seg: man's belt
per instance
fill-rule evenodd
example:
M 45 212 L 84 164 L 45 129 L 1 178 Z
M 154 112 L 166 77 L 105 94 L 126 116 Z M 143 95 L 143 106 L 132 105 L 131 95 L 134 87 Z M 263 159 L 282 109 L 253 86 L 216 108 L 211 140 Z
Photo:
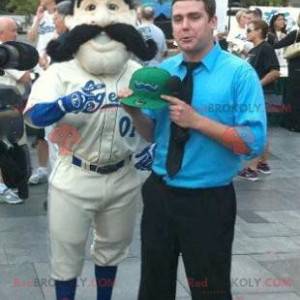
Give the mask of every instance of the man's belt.
M 131 160 L 131 156 L 114 164 L 112 164 L 104 166 L 100 166 L 92 164 L 87 164 L 86 162 L 79 158 L 73 155 L 72 158 L 72 164 L 73 164 L 84 169 L 95 172 L 101 174 L 109 174 L 114 172 L 118 170 L 124 166 L 125 164 Z

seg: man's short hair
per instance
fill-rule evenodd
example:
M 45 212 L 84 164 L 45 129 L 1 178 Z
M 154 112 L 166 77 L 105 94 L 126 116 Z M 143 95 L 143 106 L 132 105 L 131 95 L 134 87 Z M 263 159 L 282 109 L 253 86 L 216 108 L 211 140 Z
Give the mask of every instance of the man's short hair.
M 215 16 L 216 12 L 216 1 L 214 0 L 195 0 L 198 1 L 202 1 L 204 3 L 205 9 L 209 16 L 209 18 L 211 18 Z M 172 7 L 176 2 L 181 1 L 186 1 L 184 0 L 172 0 Z
M 261 30 L 261 34 L 263 39 L 266 39 L 269 28 L 268 24 L 265 21 L 261 20 L 257 20 L 250 22 L 249 25 L 252 24 L 253 24 L 255 30 Z
M 71 14 L 72 12 L 72 4 L 70 0 L 63 0 L 65 1 L 61 1 L 56 5 L 56 9 L 59 15 L 65 16 Z
M 263 13 L 261 9 L 259 8 L 255 8 L 254 10 L 256 15 L 261 18 L 263 17 Z
M 144 6 L 146 7 L 142 7 L 141 12 L 141 17 L 146 20 L 152 20 L 154 18 L 155 12 L 153 8 L 149 6 Z
M 262 12 L 259 8 L 255 8 L 257 9 L 251 10 L 248 12 L 253 15 L 256 19 L 262 19 Z
M 5 16 L 0 16 L 0 33 L 2 33 L 6 30 L 7 26 L 10 22 L 11 25 L 12 23 L 16 25 L 17 25 L 15 20 L 11 17 Z

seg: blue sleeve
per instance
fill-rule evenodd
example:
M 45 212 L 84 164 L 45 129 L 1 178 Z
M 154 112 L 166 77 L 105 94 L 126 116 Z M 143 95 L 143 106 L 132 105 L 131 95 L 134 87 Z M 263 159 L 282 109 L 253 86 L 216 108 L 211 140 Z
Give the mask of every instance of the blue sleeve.
M 262 154 L 265 149 L 267 140 L 267 136 L 266 113 L 264 97 L 262 87 L 259 79 L 254 69 L 247 64 L 242 67 L 236 74 L 234 82 L 235 108 L 236 106 L 235 115 L 235 127 L 241 137 L 250 150 L 250 153 L 243 157 L 248 160 L 252 159 Z
M 27 113 L 28 117 L 30 118 L 33 125 L 40 127 L 45 127 L 51 125 L 56 122 L 60 120 L 65 114 L 61 109 L 57 101 L 56 102 L 46 103 L 37 104 L 32 107 Z
M 146 109 L 142 109 L 142 113 L 154 121 L 156 120 L 156 115 L 155 110 Z

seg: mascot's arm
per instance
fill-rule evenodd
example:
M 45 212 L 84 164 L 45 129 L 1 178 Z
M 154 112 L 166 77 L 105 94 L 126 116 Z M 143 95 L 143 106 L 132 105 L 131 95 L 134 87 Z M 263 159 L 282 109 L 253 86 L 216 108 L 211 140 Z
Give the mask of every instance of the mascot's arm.
M 50 125 L 60 120 L 65 114 L 65 113 L 60 107 L 58 103 L 58 101 L 51 103 L 35 104 L 26 114 L 30 119 L 33 125 L 40 127 L 45 127 Z
M 53 102 L 47 103 L 42 103 L 34 105 L 27 113 L 27 115 L 31 120 L 32 124 L 39 127 L 45 127 L 50 125 L 60 120 L 66 113 L 70 113 L 72 112 L 77 113 L 81 111 L 84 107 L 87 100 L 87 95 L 78 91 L 76 91 L 66 96 L 62 97 Z

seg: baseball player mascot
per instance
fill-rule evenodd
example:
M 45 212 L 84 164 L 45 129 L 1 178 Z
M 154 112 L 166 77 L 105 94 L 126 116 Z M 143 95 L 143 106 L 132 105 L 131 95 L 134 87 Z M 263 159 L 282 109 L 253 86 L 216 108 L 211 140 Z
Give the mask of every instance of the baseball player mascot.
M 73 0 L 70 13 L 66 20 L 69 31 L 60 38 L 51 42 L 48 46 L 48 53 L 55 62 L 42 75 L 34 85 L 25 113 L 26 121 L 37 127 L 44 127 L 54 124 L 54 129 L 50 137 L 59 147 L 59 156 L 49 178 L 49 225 L 51 249 L 51 275 L 54 279 L 57 299 L 71 300 L 75 298 L 76 279 L 81 273 L 85 256 L 85 247 L 90 227 L 95 231 L 91 250 L 91 255 L 95 263 L 95 275 L 97 286 L 97 300 L 110 300 L 118 264 L 126 257 L 133 234 L 137 201 L 140 195 L 140 178 L 132 160 L 132 156 L 141 139 L 135 131 L 130 117 L 121 106 L 117 95 L 120 89 L 128 87 L 132 73 L 140 66 L 130 58 L 134 55 L 143 60 L 149 60 L 155 56 L 156 48 L 154 41 L 145 41 L 134 27 L 135 13 L 132 0 Z

